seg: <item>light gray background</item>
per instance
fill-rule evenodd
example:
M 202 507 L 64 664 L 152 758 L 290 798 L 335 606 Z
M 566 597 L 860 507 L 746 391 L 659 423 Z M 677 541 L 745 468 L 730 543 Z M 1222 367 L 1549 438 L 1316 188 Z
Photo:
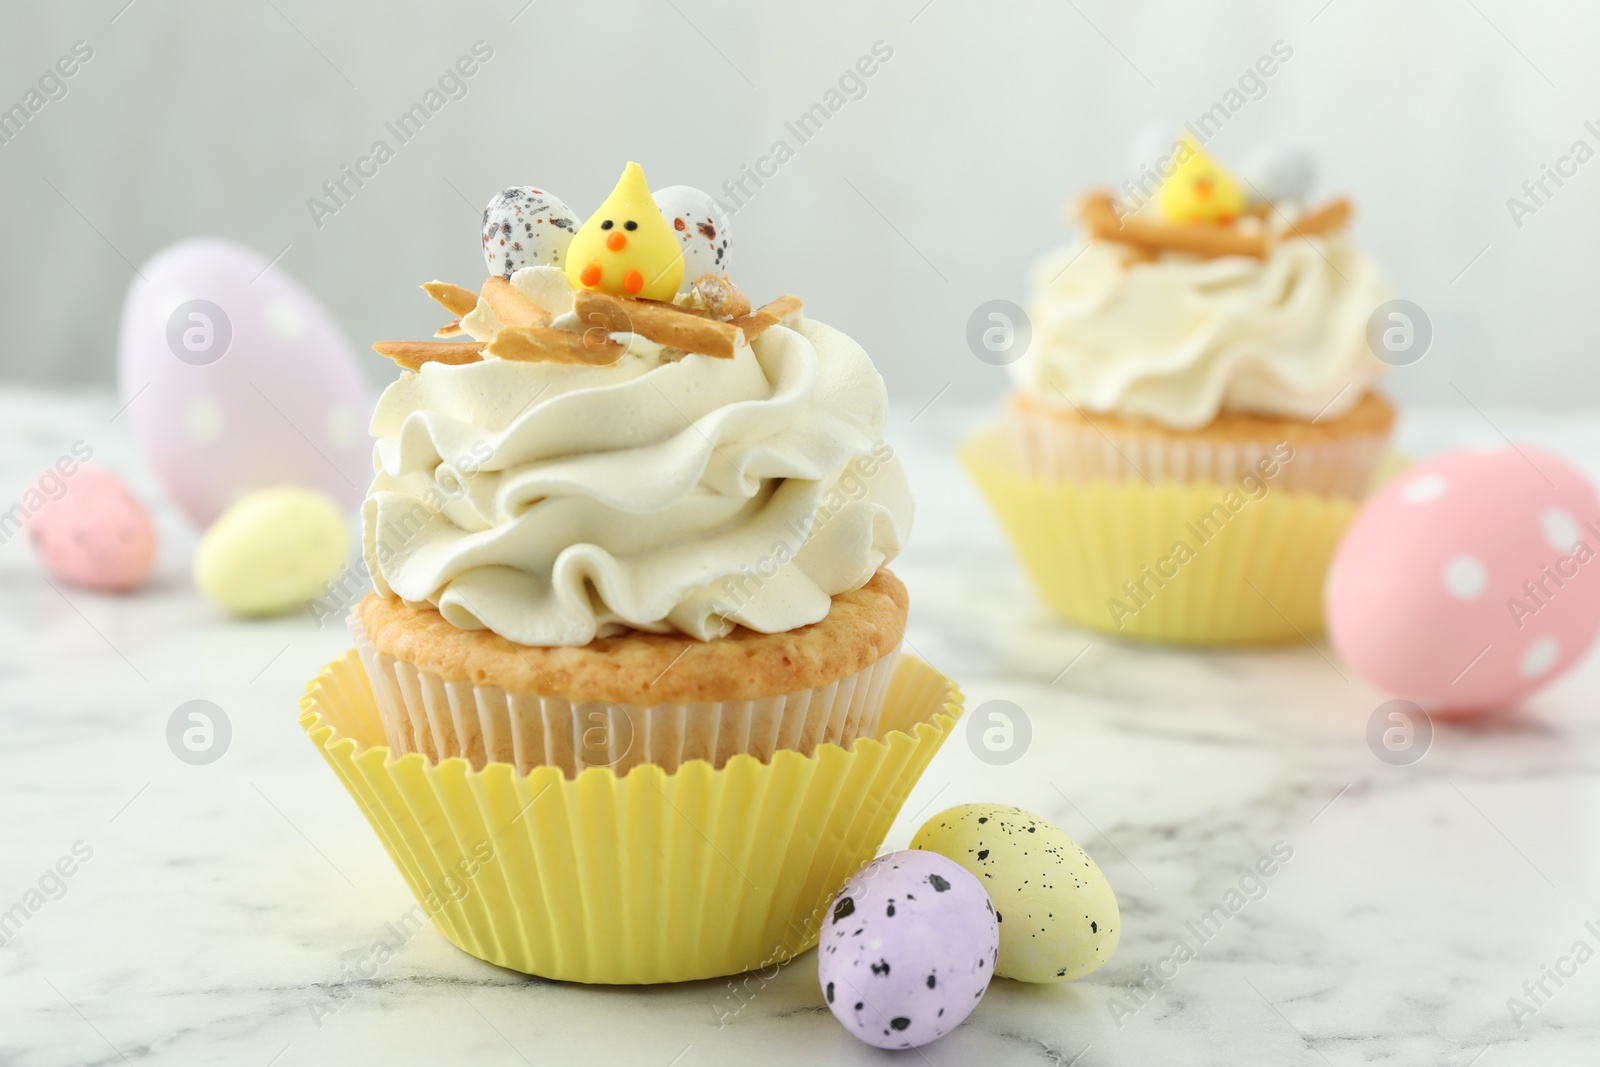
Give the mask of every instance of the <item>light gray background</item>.
M 1358 237 L 1387 265 L 1397 294 L 1421 303 L 1435 324 L 1433 351 L 1391 377 L 1391 392 L 1411 403 L 1583 406 L 1600 404 L 1596 355 L 1600 160 L 1590 162 L 1518 230 L 1505 201 L 1580 138 L 1600 147 L 1583 122 L 1600 118 L 1600 73 L 1591 56 L 1600 14 L 1580 5 L 1479 0 L 1186 3 L 836 2 L 781 6 L 703 0 L 354 4 L 270 0 L 9 5 L 0 45 L 0 107 L 10 107 L 79 38 L 95 56 L 0 154 L 0 292 L 11 342 L 0 353 L 0 380 L 103 387 L 113 379 L 116 316 L 137 264 L 173 239 L 207 232 L 256 246 L 322 295 L 359 348 L 379 338 L 425 336 L 440 314 L 414 287 L 430 277 L 479 282 L 478 211 L 505 184 L 543 184 L 585 214 L 606 194 L 625 160 L 640 160 L 654 185 L 693 184 L 714 192 L 779 138 L 878 39 L 893 47 L 893 59 L 735 217 L 733 274 L 759 298 L 789 290 L 867 344 L 899 399 L 999 394 L 1005 375 L 967 352 L 964 326 L 974 306 L 994 296 L 1022 300 L 1029 262 L 1070 233 L 1060 213 L 1067 194 L 1123 178 L 1145 130 L 1171 128 L 1209 107 L 1279 38 L 1295 55 L 1212 143 L 1221 159 L 1237 165 L 1263 146 L 1298 142 L 1316 151 L 1327 190 L 1355 196 Z M 495 57 L 346 207 L 317 230 L 305 203 L 480 38 Z M 374 381 L 389 370 L 372 356 Z

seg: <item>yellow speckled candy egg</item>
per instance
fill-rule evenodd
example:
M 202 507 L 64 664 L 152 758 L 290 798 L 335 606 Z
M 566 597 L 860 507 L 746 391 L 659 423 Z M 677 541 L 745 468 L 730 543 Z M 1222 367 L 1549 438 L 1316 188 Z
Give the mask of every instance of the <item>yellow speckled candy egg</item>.
M 229 506 L 203 534 L 196 551 L 193 574 L 197 585 L 206 596 L 231 613 L 242 616 L 265 616 L 300 609 L 323 591 L 324 584 L 336 577 L 347 559 L 350 545 L 345 522 L 337 504 L 327 494 L 306 488 L 287 486 L 247 493 Z
M 914 836 L 910 847 L 942 854 L 975 875 L 988 892 L 999 919 L 1000 945 L 995 974 L 1020 981 L 1043 983 L 1071 980 L 1090 974 L 1107 961 L 1118 943 L 1120 929 L 1119 908 L 1111 887 L 1094 861 L 1056 826 L 1028 812 L 1006 805 L 979 803 L 953 807 L 930 818 Z

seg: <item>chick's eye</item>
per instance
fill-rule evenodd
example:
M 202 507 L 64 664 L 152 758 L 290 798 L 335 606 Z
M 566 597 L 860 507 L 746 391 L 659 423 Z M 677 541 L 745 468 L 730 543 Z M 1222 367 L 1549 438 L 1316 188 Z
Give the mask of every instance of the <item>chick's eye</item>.
M 624 223 L 624 228 L 629 231 L 633 231 L 637 229 L 638 225 L 636 221 L 632 220 L 629 220 Z
M 603 230 L 608 230 L 612 229 L 614 224 L 612 220 L 607 219 L 607 220 L 602 221 L 600 228 Z

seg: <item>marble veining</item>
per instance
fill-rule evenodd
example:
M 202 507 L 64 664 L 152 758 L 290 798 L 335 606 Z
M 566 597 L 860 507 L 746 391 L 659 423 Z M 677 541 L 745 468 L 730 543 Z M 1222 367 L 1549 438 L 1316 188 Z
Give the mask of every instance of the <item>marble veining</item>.
M 1518 711 L 1467 724 L 1440 723 L 1428 756 L 1407 768 L 1383 764 L 1365 747 L 1365 722 L 1382 698 L 1354 679 L 1326 646 L 1211 654 L 1126 645 L 1054 622 L 1040 609 L 950 448 L 987 414 L 947 398 L 897 409 L 889 431 L 918 495 L 917 529 L 897 569 L 913 593 L 909 646 L 961 682 L 971 707 L 1002 699 L 1022 707 L 1033 729 L 1029 750 L 1007 767 L 980 762 L 958 733 L 913 792 L 887 844 L 902 848 L 927 815 L 969 799 L 1016 803 L 1056 822 L 1098 860 L 1121 899 L 1123 941 L 1109 964 L 1087 980 L 1048 989 L 997 981 L 966 1024 L 907 1063 L 1440 1065 L 1591 1064 L 1600 1041 L 1600 959 L 1571 964 L 1576 942 L 1600 945 L 1600 855 L 1592 831 L 1600 801 L 1600 665 L 1594 658 Z M 133 598 L 102 598 L 45 583 L 22 536 L 0 543 L 0 797 L 8 814 L 0 857 L 0 913 L 24 901 L 26 916 L 0 943 L 0 1062 L 22 1066 L 137 1062 L 274 1064 L 608 1062 L 638 1064 L 881 1062 L 829 1018 L 816 983 L 814 954 L 751 978 L 638 989 L 590 988 L 529 978 L 476 962 L 427 927 L 408 935 L 396 925 L 412 901 L 364 822 L 295 725 L 295 699 L 316 668 L 346 647 L 346 635 L 307 616 L 253 623 L 226 622 L 193 592 L 185 572 L 195 536 L 160 498 L 108 396 L 0 391 L 0 508 L 76 439 L 156 506 L 162 551 L 154 583 Z M 1600 420 L 1494 410 L 1408 413 L 1400 445 L 1417 454 L 1456 444 L 1497 444 L 1502 433 L 1565 453 L 1600 478 Z M 190 767 L 167 750 L 165 722 L 177 704 L 200 697 L 223 707 L 234 729 L 230 750 L 215 764 Z M 1273 849 L 1290 854 L 1267 876 L 1252 873 Z M 1576 971 L 1557 985 L 1545 972 L 1564 957 Z M 1510 997 L 1534 1009 L 1513 1019 Z

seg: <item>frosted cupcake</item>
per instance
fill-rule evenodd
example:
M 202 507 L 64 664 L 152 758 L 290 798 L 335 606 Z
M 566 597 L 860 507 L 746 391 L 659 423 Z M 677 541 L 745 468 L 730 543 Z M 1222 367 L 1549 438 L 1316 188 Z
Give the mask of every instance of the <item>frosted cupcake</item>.
M 1015 387 L 999 430 L 968 442 L 965 458 L 996 507 L 1047 602 L 1075 622 L 1127 636 L 1198 643 L 1247 643 L 1288 640 L 1321 630 L 1321 580 L 1334 543 L 1383 456 L 1396 412 L 1374 388 L 1385 368 L 1366 344 L 1367 320 L 1388 295 L 1380 271 L 1347 237 L 1348 202 L 1303 207 L 1304 186 L 1254 199 L 1190 140 L 1175 146 L 1170 175 L 1150 202 L 1136 208 L 1096 193 L 1081 200 L 1084 240 L 1047 256 L 1035 271 L 1031 345 L 1012 368 Z
M 404 369 L 373 414 L 376 474 L 363 509 L 364 552 L 374 587 L 349 618 L 357 647 L 331 662 L 307 688 L 299 723 L 374 830 L 426 916 L 454 944 L 485 961 L 554 979 L 598 983 L 679 982 L 772 967 L 814 945 L 838 887 L 876 853 L 908 794 L 962 713 L 959 689 L 913 655 L 900 655 L 908 599 L 887 565 L 906 539 L 913 509 L 899 462 L 884 441 L 885 386 L 862 349 L 841 332 L 807 318 L 792 295 L 756 308 L 728 275 L 728 223 L 708 195 L 682 186 L 651 193 L 632 163 L 611 195 L 584 223 L 547 191 L 518 186 L 495 196 L 483 218 L 489 278 L 477 292 L 438 281 L 423 287 L 456 317 L 432 339 L 375 345 Z
M 569 776 L 598 765 L 622 773 L 643 762 L 670 770 L 697 758 L 719 767 L 739 752 L 761 758 L 874 736 L 906 622 L 906 591 L 887 569 L 911 528 L 912 504 L 899 461 L 882 437 L 888 411 L 884 384 L 864 350 L 843 333 L 806 317 L 793 296 L 756 308 L 727 275 L 727 222 L 707 196 L 679 186 L 653 197 L 633 163 L 611 195 L 583 224 L 554 196 L 528 186 L 502 192 L 485 212 L 484 249 L 493 275 L 478 293 L 437 282 L 424 287 L 458 316 L 433 342 L 386 342 L 374 347 L 407 369 L 382 395 L 372 419 L 376 473 L 363 511 L 364 551 L 374 588 L 349 620 L 394 752 L 516 767 L 558 766 Z

